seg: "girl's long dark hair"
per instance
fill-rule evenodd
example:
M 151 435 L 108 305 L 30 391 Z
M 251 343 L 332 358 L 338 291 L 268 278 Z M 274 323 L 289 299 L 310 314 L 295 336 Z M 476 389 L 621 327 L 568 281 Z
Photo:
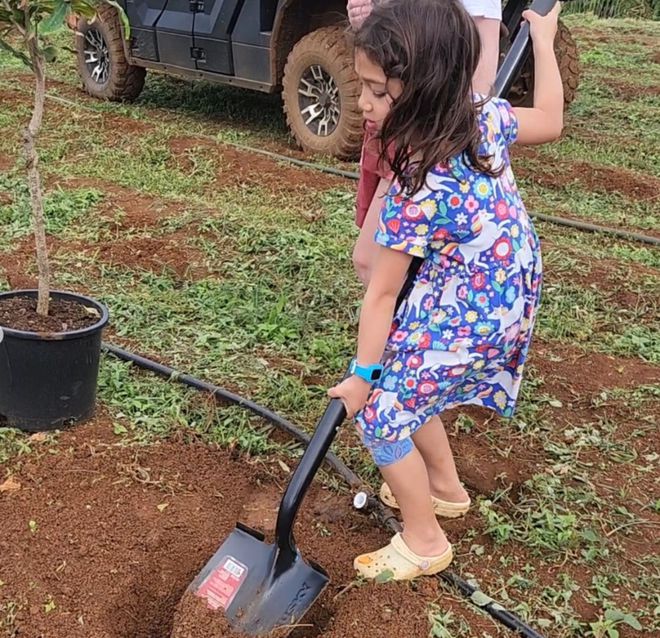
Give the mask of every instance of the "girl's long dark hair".
M 473 21 L 458 0 L 386 0 L 376 3 L 371 14 L 354 36 L 356 48 L 362 50 L 370 60 L 382 68 L 387 78 L 402 80 L 403 92 L 394 102 L 381 130 L 382 147 L 381 162 L 388 161 L 404 193 L 409 196 L 424 188 L 427 174 L 436 164 L 447 164 L 451 157 L 462 156 L 473 170 L 494 176 L 500 173 L 491 166 L 489 157 L 479 156 L 481 134 L 477 116 L 482 105 L 473 98 L 472 81 L 481 53 L 479 35 Z

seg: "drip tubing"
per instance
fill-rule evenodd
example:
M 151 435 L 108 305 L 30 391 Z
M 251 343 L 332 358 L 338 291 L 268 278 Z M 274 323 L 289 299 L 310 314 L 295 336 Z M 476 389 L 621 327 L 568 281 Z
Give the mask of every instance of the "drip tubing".
M 660 246 L 660 238 L 635 232 L 561 217 L 542 213 L 530 213 L 531 218 L 557 225 L 573 228 L 582 231 L 606 234 L 618 237 L 622 239 Z M 318 171 L 352 180 L 359 180 L 359 173 L 305 161 L 270 151 L 241 144 L 228 142 L 227 145 L 243 151 L 261 155 L 275 160 L 289 163 L 296 166 Z M 200 136 L 216 141 L 212 136 Z
M 123 349 L 108 343 L 104 342 L 102 346 L 105 351 L 124 361 L 133 363 L 139 367 L 202 392 L 207 392 L 220 401 L 234 405 L 252 412 L 304 444 L 308 444 L 311 437 L 282 417 L 268 409 L 225 389 L 180 372 L 168 366 Z M 364 488 L 364 482 L 354 473 L 333 453 L 329 452 L 326 456 L 327 463 L 334 471 L 347 481 L 352 488 Z
M 209 393 L 217 400 L 234 405 L 252 412 L 304 444 L 309 443 L 310 436 L 287 420 L 268 409 L 235 393 L 196 378 L 188 374 L 180 372 L 168 366 L 131 352 L 108 343 L 104 342 L 102 346 L 104 351 L 120 359 L 173 381 L 181 383 L 196 390 Z M 478 607 L 496 620 L 525 638 L 545 638 L 515 614 L 507 610 L 494 600 Z M 374 495 L 368 493 L 366 510 L 373 512 L 378 521 L 395 533 L 401 532 L 402 527 L 392 510 L 383 505 Z M 351 469 L 332 452 L 328 452 L 325 459 L 329 466 L 354 489 L 366 490 L 366 485 Z M 466 599 L 471 600 L 473 595 L 478 589 L 450 570 L 445 570 L 437 576 L 463 595 Z
M 625 240 L 638 242 L 656 246 L 660 245 L 660 238 L 635 232 L 580 221 L 542 213 L 530 213 L 531 218 L 538 220 L 582 231 L 606 234 Z M 292 165 L 321 172 L 343 178 L 353 180 L 359 180 L 359 173 L 298 159 L 271 151 L 233 142 L 218 142 L 217 138 L 210 135 L 198 134 L 194 136 L 223 144 L 246 152 L 264 156 L 274 160 L 288 163 Z M 47 92 L 46 97 L 72 106 L 101 113 L 100 110 L 80 105 Z

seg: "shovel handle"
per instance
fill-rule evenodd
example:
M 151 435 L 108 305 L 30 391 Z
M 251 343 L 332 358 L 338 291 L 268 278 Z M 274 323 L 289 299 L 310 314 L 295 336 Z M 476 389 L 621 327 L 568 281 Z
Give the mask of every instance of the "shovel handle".
M 338 430 L 346 417 L 346 410 L 342 401 L 338 399 L 332 399 L 325 411 L 287 487 L 280 506 L 276 526 L 276 541 L 280 550 L 280 557 L 285 561 L 293 561 L 297 552 L 292 534 L 293 523 L 306 492 L 332 444 Z
M 520 27 L 508 52 L 497 74 L 495 85 L 495 94 L 500 97 L 507 95 L 518 74 L 521 67 L 524 63 L 529 55 L 531 49 L 530 38 L 530 24 L 525 20 Z M 555 5 L 557 0 L 534 0 L 529 9 L 541 15 L 547 15 Z

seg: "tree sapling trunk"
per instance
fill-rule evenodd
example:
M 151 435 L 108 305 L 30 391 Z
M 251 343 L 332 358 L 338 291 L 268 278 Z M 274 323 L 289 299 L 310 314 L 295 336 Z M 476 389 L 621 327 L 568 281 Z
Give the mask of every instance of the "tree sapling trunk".
M 39 158 L 36 145 L 39 132 L 42 124 L 45 99 L 45 58 L 37 43 L 36 37 L 31 37 L 28 42 L 29 55 L 35 77 L 36 86 L 33 111 L 31 119 L 24 133 L 23 139 L 33 217 L 33 226 L 36 248 L 38 271 L 38 294 L 37 313 L 43 316 L 48 316 L 50 289 L 50 273 L 43 204 L 43 196 L 39 166 Z

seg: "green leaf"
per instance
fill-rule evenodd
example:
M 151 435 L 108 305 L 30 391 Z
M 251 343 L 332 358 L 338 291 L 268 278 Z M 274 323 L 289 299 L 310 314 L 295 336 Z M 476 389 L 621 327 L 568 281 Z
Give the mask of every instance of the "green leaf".
M 592 529 L 588 528 L 582 531 L 582 536 L 585 540 L 590 542 L 594 542 L 598 541 L 598 536 Z
M 127 428 L 123 425 L 119 423 L 115 423 L 113 427 L 113 431 L 115 435 L 122 435 L 127 433 L 128 432 Z
M 630 614 L 625 614 L 624 619 L 623 617 L 623 622 L 631 627 L 636 630 L 640 631 L 643 629 L 640 623 L 635 617 Z
M 52 46 L 46 46 L 42 51 L 45 60 L 49 63 L 55 62 L 57 55 L 57 51 L 56 47 Z
M 618 609 L 610 608 L 605 610 L 604 617 L 607 620 L 613 622 L 619 622 L 624 620 L 625 614 Z
M 32 66 L 28 56 L 14 48 L 2 39 L 0 39 L 0 48 L 8 52 L 23 62 L 27 66 L 31 68 Z
M 475 604 L 480 607 L 484 607 L 493 602 L 493 599 L 482 591 L 481 590 L 477 590 L 470 595 L 470 600 Z
M 70 4 L 64 0 L 55 0 L 55 5 L 52 14 L 40 23 L 39 28 L 40 35 L 46 35 L 54 32 L 62 28 L 64 22 L 70 11 Z
M 375 582 L 379 584 L 386 583 L 394 579 L 394 573 L 390 570 L 385 570 L 377 575 L 375 578 Z

